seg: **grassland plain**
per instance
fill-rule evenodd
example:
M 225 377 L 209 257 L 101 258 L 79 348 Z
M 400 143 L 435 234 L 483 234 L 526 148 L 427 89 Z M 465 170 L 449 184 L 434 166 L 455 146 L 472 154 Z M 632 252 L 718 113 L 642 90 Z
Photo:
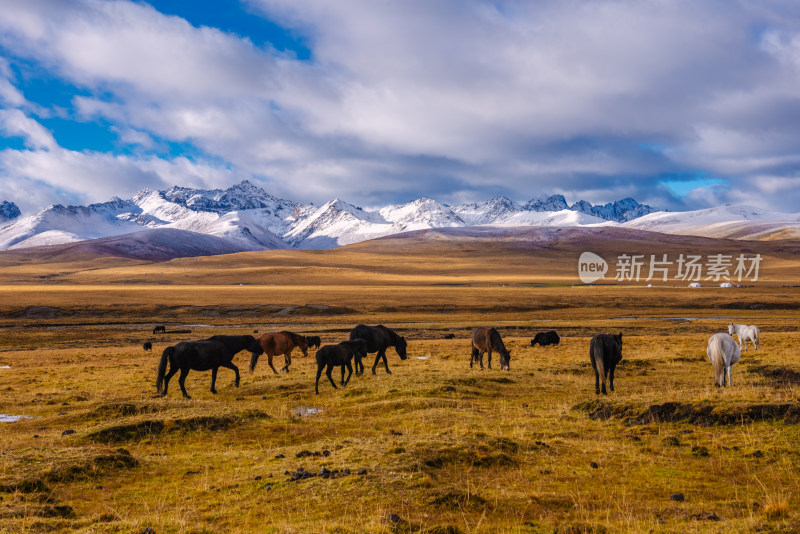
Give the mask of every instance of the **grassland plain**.
M 0 413 L 33 417 L 0 425 L 0 532 L 248 532 L 800 532 L 800 365 L 798 361 L 800 300 L 793 284 L 798 265 L 785 257 L 772 283 L 738 289 L 665 287 L 569 286 L 561 279 L 536 278 L 521 268 L 523 257 L 504 263 L 454 254 L 450 272 L 447 256 L 374 253 L 357 248 L 329 253 L 272 252 L 149 264 L 121 261 L 14 264 L 0 270 Z M 291 374 L 274 375 L 263 362 L 235 388 L 231 371 L 221 369 L 215 396 L 209 391 L 210 373 L 191 372 L 185 385 L 194 398 L 184 401 L 175 385 L 166 399 L 155 396 L 155 368 L 162 349 L 180 340 L 222 333 L 242 334 L 286 328 L 336 342 L 358 322 L 390 324 L 409 339 L 409 358 L 403 362 L 389 349 L 390 374 L 368 374 L 337 390 L 321 381 L 319 395 L 313 394 L 314 358 L 295 355 Z M 760 325 L 763 347 L 746 353 L 733 370 L 734 387 L 718 390 L 703 350 L 708 337 L 732 320 Z M 587 339 L 596 332 L 624 332 L 625 342 L 614 394 L 600 398 L 594 394 Z M 469 369 L 469 331 L 477 325 L 498 325 L 512 354 L 511 371 Z M 564 336 L 561 347 L 532 348 L 527 345 L 536 330 L 555 329 Z M 153 325 L 192 330 L 191 334 L 152 335 Z M 336 474 L 302 478 L 298 469 L 317 474 L 324 468 Z M 249 356 L 241 354 L 234 361 L 244 370 Z M 149 339 L 155 344 L 152 354 L 140 348 Z M 564 267 L 554 255 L 550 266 Z

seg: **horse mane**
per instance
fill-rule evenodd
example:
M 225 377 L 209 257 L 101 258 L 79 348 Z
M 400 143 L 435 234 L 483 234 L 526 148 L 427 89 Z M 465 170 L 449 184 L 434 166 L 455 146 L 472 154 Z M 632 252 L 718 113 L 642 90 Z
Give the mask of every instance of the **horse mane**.
M 496 328 L 491 327 L 489 331 L 489 335 L 490 341 L 491 346 L 497 350 L 507 351 L 502 338 Z
M 402 337 L 391 329 L 381 324 L 380 324 L 375 327 L 385 331 L 391 340 L 393 344 L 394 344 L 398 343 L 401 337 Z

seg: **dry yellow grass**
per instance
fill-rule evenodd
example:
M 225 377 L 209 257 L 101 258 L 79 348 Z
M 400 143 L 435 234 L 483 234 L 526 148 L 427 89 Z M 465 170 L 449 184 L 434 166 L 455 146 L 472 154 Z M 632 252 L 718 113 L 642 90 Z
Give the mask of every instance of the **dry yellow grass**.
M 305 274 L 288 278 L 265 268 L 237 283 L 229 269 L 245 263 L 241 256 L 176 261 L 162 266 L 104 267 L 92 273 L 75 267 L 68 282 L 8 285 L 9 278 L 30 282 L 47 269 L 42 264 L 23 273 L 0 270 L 0 367 L 0 412 L 34 417 L 0 425 L 0 532 L 168 532 L 793 532 L 800 529 L 799 389 L 800 303 L 796 288 L 756 287 L 737 290 L 623 287 L 534 287 L 519 278 L 491 284 L 494 271 L 464 262 L 464 286 L 443 286 L 438 274 L 408 272 L 396 285 L 363 266 L 417 261 L 364 255 L 357 275 L 335 284 L 321 266 L 295 264 Z M 290 375 L 273 375 L 264 362 L 235 389 L 230 371 L 221 368 L 215 396 L 209 392 L 210 373 L 191 372 L 186 385 L 193 399 L 183 400 L 174 381 L 167 399 L 155 396 L 155 368 L 162 348 L 183 339 L 286 328 L 336 342 L 358 322 L 390 324 L 409 339 L 409 359 L 403 362 L 389 349 L 390 376 L 368 374 L 337 390 L 321 380 L 319 397 L 313 393 L 314 360 L 295 355 Z M 733 370 L 734 388 L 714 389 L 711 366 L 703 359 L 706 340 L 733 319 L 762 327 L 762 350 L 747 352 Z M 596 332 L 625 332 L 624 359 L 615 382 L 617 391 L 602 399 L 594 394 L 587 339 Z M 512 353 L 511 371 L 469 369 L 469 331 L 477 325 L 498 325 Z M 562 347 L 532 348 L 527 345 L 534 332 L 553 328 L 565 335 Z M 285 471 L 350 468 L 348 476 L 289 481 Z M 191 325 L 192 335 L 152 336 L 152 326 L 159 324 Z M 160 284 L 130 283 L 130 277 L 158 268 Z M 335 254 L 312 253 L 331 269 L 344 269 Z M 153 353 L 142 352 L 141 342 L 154 339 Z M 176 282 L 179 275 L 216 284 Z M 320 408 L 318 415 L 300 415 L 303 408 Z M 244 353 L 234 360 L 244 370 L 248 357 Z M 303 450 L 328 455 L 297 457 Z

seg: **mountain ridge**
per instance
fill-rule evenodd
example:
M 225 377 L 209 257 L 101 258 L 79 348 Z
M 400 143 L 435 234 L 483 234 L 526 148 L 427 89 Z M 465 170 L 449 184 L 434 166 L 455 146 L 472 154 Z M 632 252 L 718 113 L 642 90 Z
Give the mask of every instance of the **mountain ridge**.
M 80 206 L 53 205 L 33 215 L 22 217 L 18 214 L 0 222 L 0 249 L 14 249 L 52 245 L 131 235 L 147 230 L 168 229 L 180 231 L 173 236 L 200 234 L 216 238 L 204 241 L 192 236 L 192 254 L 216 254 L 221 250 L 261 250 L 283 248 L 323 250 L 408 231 L 486 225 L 499 227 L 522 226 L 625 226 L 658 231 L 661 227 L 678 232 L 684 220 L 696 222 L 720 218 L 746 224 L 755 220 L 760 221 L 759 235 L 782 235 L 783 228 L 767 216 L 747 207 L 698 216 L 695 221 L 689 212 L 660 212 L 631 198 L 626 198 L 599 206 L 582 200 L 569 205 L 563 195 L 541 195 L 521 204 L 502 196 L 478 202 L 450 206 L 429 198 L 420 198 L 404 204 L 390 205 L 374 210 L 367 210 L 337 198 L 320 206 L 298 203 L 273 196 L 259 186 L 245 180 L 226 189 L 196 189 L 176 185 L 164 190 L 143 189 L 127 200 L 115 197 L 106 202 Z M 159 236 L 159 257 L 170 254 L 163 238 Z M 780 214 L 800 231 L 800 217 Z M 13 203 L 3 202 L 11 216 L 20 211 Z M 176 244 L 174 254 L 185 255 L 186 251 Z M 736 232 L 747 236 L 747 228 L 736 227 Z M 144 233 L 136 238 L 140 249 Z M 125 249 L 115 244 L 114 250 Z

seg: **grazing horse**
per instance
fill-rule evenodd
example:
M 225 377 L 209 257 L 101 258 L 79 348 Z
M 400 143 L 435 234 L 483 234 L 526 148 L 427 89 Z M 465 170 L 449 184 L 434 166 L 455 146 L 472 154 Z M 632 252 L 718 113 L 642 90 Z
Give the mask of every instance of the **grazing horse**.
M 707 350 L 707 357 L 712 364 L 714 369 L 715 379 L 715 386 L 720 387 L 726 387 L 726 374 L 727 376 L 727 385 L 732 386 L 732 365 L 738 362 L 741 356 L 741 349 L 734 339 L 730 334 L 722 333 L 718 333 L 711 336 L 708 343 Z
M 377 352 L 375 360 L 372 369 L 372 374 L 376 374 L 376 367 L 380 359 L 382 358 L 387 374 L 392 374 L 389 369 L 385 351 L 391 346 L 393 346 L 401 360 L 405 360 L 407 357 L 406 349 L 407 345 L 405 338 L 399 335 L 392 330 L 382 325 L 378 325 L 374 327 L 360 324 L 351 331 L 349 338 L 352 341 L 358 339 L 363 339 L 367 346 L 366 353 Z M 364 367 L 360 357 L 357 356 L 355 360 L 355 368 L 356 376 L 363 374 Z
M 740 324 L 735 324 L 731 323 L 728 327 L 728 332 L 732 337 L 735 333 L 739 339 L 739 346 L 741 351 L 743 345 L 744 351 L 747 351 L 747 341 L 749 340 L 753 342 L 754 350 L 758 350 L 760 342 L 760 331 L 758 327 L 754 325 L 750 325 L 748 326 Z
M 471 351 L 470 368 L 473 368 L 473 361 L 478 361 L 483 370 L 483 354 L 488 351 L 488 368 L 491 369 L 491 360 L 493 351 L 497 351 L 500 355 L 500 360 L 501 370 L 510 370 L 510 351 L 507 350 L 497 329 L 488 327 L 478 327 L 472 332 L 471 345 L 472 349 Z
M 163 325 L 157 325 L 153 330 L 153 334 L 159 333 L 166 333 L 166 327 Z
M 168 384 L 173 375 L 180 369 L 179 383 L 183 396 L 187 399 L 191 398 L 186 391 L 184 383 L 189 370 L 205 371 L 212 370 L 210 391 L 216 395 L 215 383 L 218 367 L 225 367 L 231 369 L 235 372 L 235 386 L 239 387 L 240 377 L 238 367 L 231 362 L 235 354 L 242 350 L 256 350 L 260 349 L 253 336 L 214 336 L 226 339 L 218 340 L 213 339 L 198 341 L 181 342 L 164 350 L 158 368 L 156 387 L 161 396 L 166 396 L 168 391 Z M 168 361 L 170 365 L 169 373 L 166 373 Z
M 606 385 L 606 381 L 608 377 L 611 392 L 614 391 L 614 372 L 616 366 L 622 358 L 622 332 L 618 335 L 604 334 L 595 335 L 591 340 L 590 345 L 590 358 L 595 374 L 595 386 L 596 394 L 607 394 Z M 602 388 L 599 386 L 602 379 Z
M 319 348 L 321 344 L 321 341 L 320 336 L 306 336 L 306 338 L 307 344 L 309 348 Z
M 250 372 L 254 371 L 258 358 L 262 353 L 267 355 L 268 359 L 268 364 L 275 374 L 278 373 L 272 363 L 273 356 L 283 354 L 285 359 L 285 365 L 281 368 L 281 372 L 289 372 L 289 367 L 291 363 L 291 353 L 295 347 L 299 347 L 305 357 L 308 353 L 308 345 L 305 336 L 286 331 L 261 334 L 258 339 L 262 351 L 258 352 L 252 351 L 251 359 L 249 368 Z
M 143 344 L 143 347 L 144 351 L 151 351 L 152 347 L 152 343 L 148 341 Z
M 318 387 L 319 381 L 323 369 L 327 366 L 326 375 L 333 386 L 336 390 L 337 387 L 331 375 L 334 366 L 341 366 L 341 385 L 344 386 L 348 383 L 353 371 L 351 361 L 355 357 L 357 361 L 366 356 L 367 345 L 365 341 L 361 339 L 342 342 L 336 345 L 327 345 L 319 349 L 316 354 L 317 368 L 315 391 L 319 395 Z M 345 367 L 347 368 L 348 374 L 346 380 L 344 375 Z
M 549 331 L 545 332 L 541 332 L 536 334 L 533 340 L 531 340 L 530 345 L 532 347 L 538 344 L 543 347 L 549 345 L 560 345 L 561 339 L 557 332 L 553 331 Z

